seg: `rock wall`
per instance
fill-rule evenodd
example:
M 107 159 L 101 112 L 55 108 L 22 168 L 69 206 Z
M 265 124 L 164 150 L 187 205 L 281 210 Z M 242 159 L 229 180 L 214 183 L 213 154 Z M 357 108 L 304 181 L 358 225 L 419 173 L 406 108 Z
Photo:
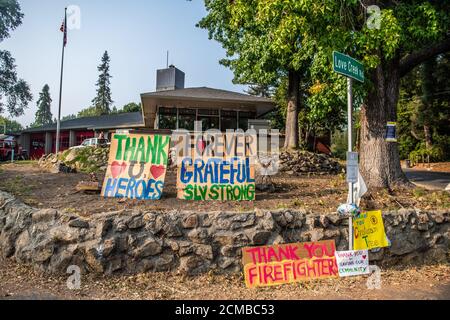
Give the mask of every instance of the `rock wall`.
M 69 265 L 77 265 L 86 272 L 105 273 L 135 273 L 149 271 L 174 271 L 193 274 L 214 270 L 225 272 L 237 272 L 241 270 L 241 248 L 245 246 L 334 239 L 338 250 L 347 250 L 348 219 L 340 217 L 336 214 L 320 215 L 286 209 L 273 212 L 257 210 L 245 213 L 215 212 L 211 213 L 173 212 L 162 213 L 148 212 L 107 212 L 83 218 L 52 209 L 37 209 L 29 207 L 7 193 L 0 192 L 0 254 L 4 257 L 13 257 L 18 263 L 31 263 L 44 272 L 64 274 Z M 442 262 L 449 261 L 450 211 L 434 212 L 417 212 L 413 210 L 402 210 L 384 214 L 385 227 L 392 246 L 369 256 L 380 264 L 400 264 Z

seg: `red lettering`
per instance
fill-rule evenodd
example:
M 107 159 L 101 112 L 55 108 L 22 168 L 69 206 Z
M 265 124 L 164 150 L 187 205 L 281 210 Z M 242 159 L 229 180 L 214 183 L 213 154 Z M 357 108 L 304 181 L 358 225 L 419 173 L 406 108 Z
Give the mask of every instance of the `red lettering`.
M 253 285 L 254 281 L 254 279 L 257 275 L 256 269 L 257 271 L 256 265 L 253 266 L 247 269 L 248 274 L 247 278 L 249 279 L 250 285 Z
M 293 260 L 300 260 L 300 257 L 294 252 L 299 248 L 296 246 L 291 246 L 290 244 L 289 249 L 290 259 Z
M 329 262 L 330 275 L 337 275 L 338 273 L 337 266 L 335 262 L 335 259 L 330 259 Z
M 255 248 L 246 249 L 246 252 L 250 254 L 251 254 L 252 260 L 254 264 L 262 262 L 261 259 L 261 248 L 259 247 L 253 247 Z
M 327 256 L 332 257 L 335 255 L 335 246 L 334 241 L 330 243 L 329 244 L 330 249 L 329 251 L 326 245 L 324 245 L 324 251 Z
M 272 276 L 272 266 L 268 265 L 264 265 L 263 268 L 263 281 L 264 283 L 268 283 L 268 279 L 270 278 L 273 283 L 274 280 Z
M 284 263 L 283 266 L 284 279 L 287 280 L 290 278 L 288 274 L 288 272 L 292 272 L 293 271 L 292 268 L 292 263 L 290 262 L 286 262 L 288 263 Z
M 278 251 L 279 256 L 279 260 L 277 261 L 289 260 L 293 259 L 290 256 L 290 246 L 286 246 L 284 249 L 281 247 L 279 247 L 279 253 Z
M 267 261 L 270 262 L 275 261 L 273 260 L 277 261 L 280 261 L 276 253 L 274 248 L 270 247 L 269 247 L 267 255 Z M 274 258 L 276 259 L 273 259 Z
M 274 266 L 273 271 L 273 277 L 275 282 L 278 281 L 282 281 L 283 279 L 283 274 L 281 268 L 282 266 L 278 264 Z

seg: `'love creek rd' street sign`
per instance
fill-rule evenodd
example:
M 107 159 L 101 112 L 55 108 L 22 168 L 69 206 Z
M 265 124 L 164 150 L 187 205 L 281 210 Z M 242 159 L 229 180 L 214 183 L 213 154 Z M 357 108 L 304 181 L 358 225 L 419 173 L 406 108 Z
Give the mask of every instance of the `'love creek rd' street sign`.
M 362 64 L 358 61 L 354 59 L 347 55 L 334 51 L 333 54 L 333 71 L 351 78 L 364 83 L 364 68 Z

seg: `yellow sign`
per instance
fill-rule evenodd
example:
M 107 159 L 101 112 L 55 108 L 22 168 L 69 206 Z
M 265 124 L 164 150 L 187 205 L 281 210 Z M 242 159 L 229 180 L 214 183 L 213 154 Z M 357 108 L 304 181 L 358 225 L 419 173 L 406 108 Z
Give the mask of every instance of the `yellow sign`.
M 359 250 L 385 247 L 389 246 L 385 232 L 382 216 L 381 210 L 376 211 L 362 212 L 359 217 L 353 219 L 354 237 L 354 250 Z

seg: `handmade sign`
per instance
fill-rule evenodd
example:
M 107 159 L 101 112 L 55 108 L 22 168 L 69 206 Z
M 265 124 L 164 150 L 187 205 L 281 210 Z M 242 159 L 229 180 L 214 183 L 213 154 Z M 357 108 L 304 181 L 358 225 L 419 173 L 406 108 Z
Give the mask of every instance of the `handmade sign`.
M 194 153 L 182 157 L 178 164 L 177 177 L 177 195 L 179 199 L 192 200 L 231 200 L 238 201 L 255 199 L 255 177 L 254 158 L 256 154 L 256 138 L 242 134 L 228 133 L 223 134 L 207 135 L 207 138 L 212 137 L 209 141 L 198 140 L 194 145 L 197 146 Z
M 388 246 L 388 242 L 386 237 L 382 215 L 381 210 L 377 211 L 373 211 L 363 212 L 357 217 L 353 219 L 354 235 L 354 250 L 368 249 L 379 248 Z
M 269 286 L 302 281 L 311 279 L 337 277 L 338 273 L 335 255 L 335 245 L 334 240 L 326 240 L 324 241 L 286 244 L 270 246 L 248 247 L 242 249 L 242 260 L 244 268 L 244 274 L 247 287 Z
M 151 200 L 160 199 L 164 185 L 168 155 L 170 136 L 141 134 L 116 134 L 112 136 L 108 166 L 103 184 L 102 192 L 102 196 L 109 197 Z
M 254 167 L 250 165 L 249 158 L 234 158 L 230 159 L 216 158 L 201 159 L 184 158 L 179 166 L 177 183 L 178 187 L 178 198 L 188 200 L 234 200 L 238 201 L 245 200 L 255 200 L 255 176 Z
M 342 277 L 361 275 L 370 273 L 369 267 L 369 263 L 368 250 L 351 250 L 349 251 L 336 251 L 335 255 L 338 267 L 339 276 Z

